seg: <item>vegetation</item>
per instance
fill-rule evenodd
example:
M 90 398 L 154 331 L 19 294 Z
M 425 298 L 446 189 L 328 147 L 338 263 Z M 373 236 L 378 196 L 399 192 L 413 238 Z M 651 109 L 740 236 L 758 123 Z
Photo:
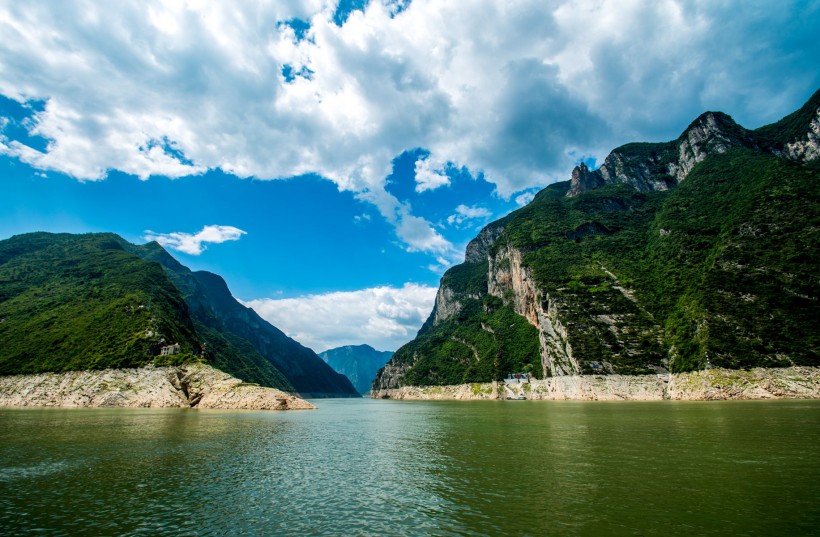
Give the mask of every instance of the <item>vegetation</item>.
M 0 243 L 0 374 L 26 373 L 142 366 L 154 362 L 163 343 L 180 343 L 182 355 L 192 357 L 200 353 L 200 341 L 187 312 L 187 305 L 159 265 L 146 262 L 125 250 L 119 237 L 109 234 L 77 236 L 38 233 L 13 237 Z
M 540 376 L 540 354 L 536 329 L 499 299 L 485 294 L 484 298 L 467 300 L 458 314 L 438 324 L 398 351 L 406 359 L 418 354 L 419 358 L 404 380 L 406 385 L 438 385 L 487 382 L 503 379 L 510 372 L 530 371 Z
M 816 295 L 820 237 L 820 215 L 818 209 L 820 172 L 773 156 L 738 148 L 704 161 L 668 199 L 654 221 L 645 250 L 646 268 L 639 283 L 648 304 L 663 322 L 673 354 L 673 370 L 681 371 L 713 366 L 740 368 L 755 366 L 820 365 L 817 354 L 820 342 L 816 328 L 819 319 Z

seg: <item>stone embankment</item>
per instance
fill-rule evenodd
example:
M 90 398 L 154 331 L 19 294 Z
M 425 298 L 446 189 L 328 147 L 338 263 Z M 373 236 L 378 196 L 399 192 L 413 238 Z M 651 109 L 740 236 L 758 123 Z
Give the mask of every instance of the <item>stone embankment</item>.
M 191 364 L 177 367 L 148 367 L 136 369 L 120 369 L 8 376 L 0 377 L 0 406 L 83 407 L 129 407 L 160 408 L 167 407 L 188 408 L 278 410 L 316 408 L 309 402 L 282 391 L 246 383 L 206 364 Z
M 820 398 L 820 368 L 808 367 L 791 367 L 791 368 L 739 370 L 713 369 L 702 371 L 669 375 L 644 375 L 640 376 L 606 375 L 561 376 L 517 384 L 509 384 L 502 382 L 448 386 L 415 387 L 411 386 L 373 392 L 372 397 L 377 398 L 412 400 L 485 400 L 515 398 L 521 396 L 533 400 L 696 400 L 806 399 Z

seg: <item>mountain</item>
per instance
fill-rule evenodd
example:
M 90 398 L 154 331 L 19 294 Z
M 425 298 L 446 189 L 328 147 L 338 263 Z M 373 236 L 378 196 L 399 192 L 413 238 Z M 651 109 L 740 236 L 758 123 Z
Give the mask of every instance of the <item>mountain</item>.
M 528 372 L 537 378 L 582 374 L 635 374 L 690 371 L 718 367 L 738 369 L 759 366 L 820 365 L 818 274 L 820 254 L 820 90 L 801 109 L 778 122 L 756 130 L 746 130 L 725 114 L 709 111 L 698 118 L 675 140 L 664 143 L 631 143 L 613 150 L 599 169 L 591 171 L 582 163 L 573 170 L 570 181 L 553 184 L 541 191 L 530 204 L 485 227 L 467 247 L 465 262 L 447 271 L 442 278 L 433 311 L 415 339 L 398 350 L 373 383 L 374 391 L 413 385 L 440 385 L 497 380 L 512 372 Z
M 332 349 L 319 353 L 320 358 L 332 367 L 336 372 L 346 375 L 360 393 L 365 394 L 370 392 L 372 382 L 378 372 L 389 360 L 394 352 L 386 351 L 379 351 L 368 345 L 356 345 L 354 346 L 344 346 Z
M 138 367 L 149 364 L 168 365 L 202 360 L 245 381 L 311 396 L 358 395 L 348 380 L 325 364 L 316 354 L 291 339 L 232 298 L 222 277 L 206 272 L 193 272 L 179 263 L 156 243 L 136 246 L 113 234 L 91 234 L 83 235 L 31 233 L 0 241 L 0 374 Z M 162 346 L 178 343 L 180 353 L 170 356 L 161 355 Z

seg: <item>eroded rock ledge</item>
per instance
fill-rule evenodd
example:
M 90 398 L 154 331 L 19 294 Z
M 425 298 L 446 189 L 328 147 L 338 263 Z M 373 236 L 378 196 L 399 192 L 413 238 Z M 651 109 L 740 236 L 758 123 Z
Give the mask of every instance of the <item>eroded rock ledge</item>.
M 177 367 L 148 367 L 136 369 L 120 369 L 8 376 L 0 377 L 0 406 L 87 407 L 128 407 L 161 408 L 166 407 L 189 408 L 275 410 L 316 408 L 309 402 L 282 391 L 246 383 L 206 364 L 191 364 Z
M 648 375 L 636 376 L 614 375 L 582 375 L 553 377 L 520 384 L 492 383 L 421 387 L 408 386 L 374 392 L 372 397 L 409 400 L 486 400 L 514 398 L 520 396 L 535 400 L 737 400 L 788 398 L 799 399 L 820 399 L 820 368 L 808 367 L 792 367 L 788 368 L 758 368 L 747 370 L 712 369 L 704 371 L 667 375 Z

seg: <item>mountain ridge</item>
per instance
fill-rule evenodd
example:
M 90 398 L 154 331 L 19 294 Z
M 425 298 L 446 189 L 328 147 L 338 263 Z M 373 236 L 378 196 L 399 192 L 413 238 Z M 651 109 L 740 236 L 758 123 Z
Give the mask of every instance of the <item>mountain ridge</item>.
M 642 192 L 667 190 L 683 181 L 695 165 L 710 155 L 721 154 L 733 147 L 741 147 L 768 152 L 777 156 L 803 163 L 816 159 L 820 153 L 820 89 L 801 108 L 777 122 L 754 130 L 748 130 L 736 123 L 732 117 L 722 112 L 704 112 L 689 125 L 677 139 L 668 142 L 652 143 L 641 142 L 626 144 L 615 149 L 607 156 L 600 168 L 591 172 L 583 162 L 578 165 L 571 172 L 571 185 L 567 195 L 572 196 L 609 184 L 620 183 L 628 184 Z
M 392 351 L 378 351 L 371 346 L 366 344 L 359 345 L 348 345 L 326 350 L 319 353 L 319 357 L 329 365 L 337 372 L 346 376 L 356 388 L 359 393 L 365 394 L 369 393 L 372 382 L 378 372 L 393 355 Z

